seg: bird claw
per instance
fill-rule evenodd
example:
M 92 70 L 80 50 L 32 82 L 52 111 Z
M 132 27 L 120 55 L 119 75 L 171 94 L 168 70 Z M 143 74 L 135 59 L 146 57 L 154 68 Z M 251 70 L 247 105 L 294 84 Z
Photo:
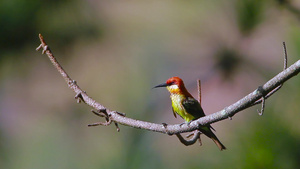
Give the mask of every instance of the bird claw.
M 124 117 L 127 115 L 125 113 L 117 112 L 116 113 Z
M 168 124 L 166 123 L 162 123 L 162 126 L 165 127 L 163 128 L 167 130 L 164 132 L 170 136 L 172 136 L 174 133 L 169 132 L 167 128 Z
M 187 122 L 188 127 L 189 126 L 191 122 L 195 121 L 194 120 L 190 120 L 192 121 Z
M 168 124 L 166 123 L 162 123 L 163 127 L 166 128 L 167 128 Z
M 186 124 L 188 123 L 184 122 L 178 125 L 180 126 L 180 127 L 185 124 Z

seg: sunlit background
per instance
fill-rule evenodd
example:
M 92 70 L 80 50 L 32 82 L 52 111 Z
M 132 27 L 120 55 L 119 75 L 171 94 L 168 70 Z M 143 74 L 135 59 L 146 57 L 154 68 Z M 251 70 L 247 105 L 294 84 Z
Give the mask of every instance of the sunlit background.
M 214 113 L 233 103 L 254 90 L 278 73 L 283 69 L 283 40 L 287 45 L 289 65 L 298 60 L 300 55 L 300 1 L 292 0 L 274 0 L 186 1 L 140 1 L 52 0 L 0 0 L 0 169 L 51 169 L 55 168 L 78 169 L 84 168 L 91 169 L 132 169 L 173 168 L 177 169 L 212 168 L 300 168 L 300 77 L 295 77 L 284 84 L 283 88 L 266 101 L 265 113 L 262 117 L 257 114 L 258 105 L 236 114 L 232 120 L 225 120 L 212 124 L 218 137 L 228 150 L 220 152 L 215 144 L 206 137 L 202 135 L 202 147 L 197 144 L 187 147 L 180 143 L 176 137 L 122 126 L 119 133 L 113 125 L 106 127 L 87 127 L 87 125 L 102 120 L 90 112 L 91 108 L 84 104 L 77 104 L 73 94 L 46 56 L 34 50 L 39 44 L 38 33 L 42 33 L 46 41 L 59 61 L 72 78 L 93 98 L 110 109 L 126 113 L 127 117 L 158 123 L 178 124 L 184 121 L 179 118 L 175 119 L 172 113 L 169 95 L 166 89 L 150 89 L 156 85 L 162 83 L 172 76 L 178 76 L 182 78 L 190 92 L 197 98 L 197 78 L 202 80 L 202 105 L 206 114 Z

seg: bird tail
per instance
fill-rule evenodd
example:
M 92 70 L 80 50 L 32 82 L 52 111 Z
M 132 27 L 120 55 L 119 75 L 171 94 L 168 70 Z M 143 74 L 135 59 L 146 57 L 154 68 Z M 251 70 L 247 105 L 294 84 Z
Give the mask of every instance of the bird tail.
M 213 134 L 213 136 L 211 138 L 219 148 L 221 151 L 226 149 L 226 147 L 219 141 L 217 137 Z
M 201 129 L 203 130 L 199 130 L 208 137 L 212 139 L 221 151 L 226 149 L 226 148 L 220 141 L 217 137 L 211 130 L 209 127 L 205 128 L 207 127 L 203 128 Z

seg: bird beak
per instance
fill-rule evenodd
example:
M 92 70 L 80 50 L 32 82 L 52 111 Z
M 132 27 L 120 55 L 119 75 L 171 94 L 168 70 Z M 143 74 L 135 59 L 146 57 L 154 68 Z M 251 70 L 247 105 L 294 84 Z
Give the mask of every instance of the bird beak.
M 161 84 L 160 84 L 152 88 L 152 89 L 160 87 L 165 87 L 169 85 L 167 83 L 163 83 Z

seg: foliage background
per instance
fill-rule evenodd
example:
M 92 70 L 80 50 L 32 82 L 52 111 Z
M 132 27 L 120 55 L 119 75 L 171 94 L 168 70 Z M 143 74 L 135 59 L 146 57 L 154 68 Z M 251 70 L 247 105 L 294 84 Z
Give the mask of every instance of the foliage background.
M 181 123 L 182 119 L 173 117 L 168 93 L 165 89 L 150 90 L 152 87 L 163 82 L 169 77 L 178 76 L 183 78 L 189 91 L 196 97 L 196 79 L 202 79 L 202 104 L 206 114 L 216 112 L 233 103 L 255 89 L 282 70 L 283 60 L 282 42 L 286 40 L 290 64 L 299 59 L 300 53 L 300 1 L 287 0 L 173 1 L 132 1 L 54 0 L 1 0 L 0 6 L 0 168 L 20 169 L 53 168 L 179 168 L 299 168 L 300 148 L 299 106 L 300 96 L 300 77 L 289 80 L 279 92 L 266 101 L 266 108 L 264 116 L 258 116 L 256 109 L 260 109 L 259 105 L 235 115 L 232 120 L 225 120 L 213 125 L 220 140 L 227 146 L 228 150 L 220 152 L 211 140 L 202 137 L 203 147 L 196 145 L 185 147 L 175 137 L 121 126 L 121 133 L 116 132 L 115 126 L 87 128 L 87 124 L 100 120 L 90 112 L 90 108 L 83 104 L 75 104 L 74 95 L 50 63 L 46 56 L 34 50 L 39 44 L 38 33 L 42 33 L 55 55 L 68 73 L 90 96 L 111 109 L 126 113 L 128 117 L 159 123 Z

